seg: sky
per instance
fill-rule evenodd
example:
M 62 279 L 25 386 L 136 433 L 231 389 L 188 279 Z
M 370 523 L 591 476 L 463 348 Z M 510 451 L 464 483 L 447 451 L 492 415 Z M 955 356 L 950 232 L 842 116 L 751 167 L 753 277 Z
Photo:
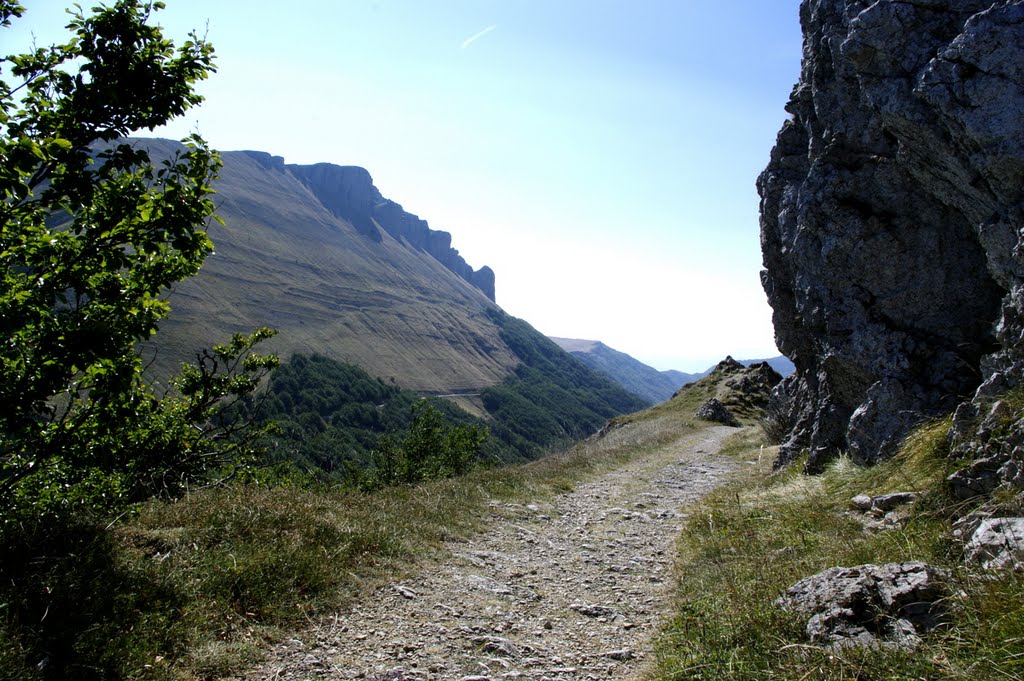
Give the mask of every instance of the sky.
M 453 245 L 475 269 L 487 264 L 496 272 L 497 304 L 547 335 L 598 340 L 659 369 L 701 371 L 729 354 L 741 359 L 777 356 L 769 308 L 759 282 L 761 263 L 755 178 L 766 164 L 800 65 L 799 0 L 291 0 L 165 0 L 167 8 L 153 17 L 179 43 L 195 28 L 215 45 L 218 72 L 198 88 L 207 101 L 157 134 L 178 139 L 197 131 L 219 150 L 256 149 L 284 157 L 289 164 L 325 162 L 366 167 L 383 195 L 453 236 Z M 60 0 L 22 0 L 28 11 L 3 37 L 2 51 L 34 39 L 42 45 L 61 39 L 66 17 Z

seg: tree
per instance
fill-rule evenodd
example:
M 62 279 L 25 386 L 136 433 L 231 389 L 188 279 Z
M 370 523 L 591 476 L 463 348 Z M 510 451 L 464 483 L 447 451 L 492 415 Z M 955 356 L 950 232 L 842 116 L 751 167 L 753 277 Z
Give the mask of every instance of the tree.
M 369 487 L 394 484 L 413 484 L 424 480 L 448 478 L 464 474 L 471 469 L 489 435 L 487 429 L 482 426 L 449 424 L 441 413 L 426 400 L 422 400 L 412 406 L 412 423 L 408 432 L 400 441 L 395 435 L 385 434 L 371 453 L 371 457 L 374 467 L 368 479 Z
M 276 365 L 276 358 L 253 354 L 253 345 L 272 333 L 265 328 L 205 352 L 175 382 L 176 391 L 159 398 L 145 380 L 138 345 L 152 336 L 170 308 L 161 295 L 178 282 L 196 273 L 213 246 L 205 230 L 214 213 L 211 187 L 220 166 L 219 158 L 197 135 L 189 138 L 182 153 L 155 163 L 145 149 L 124 139 L 134 131 L 157 128 L 201 101 L 193 86 L 214 71 L 212 46 L 193 32 L 178 48 L 148 21 L 163 3 L 120 0 L 112 6 L 70 11 L 68 42 L 4 58 L 0 66 L 15 85 L 0 82 L 0 442 L 0 517 L 5 526 L 75 508 L 108 509 L 158 493 L 176 493 L 209 469 L 242 454 L 246 446 L 233 436 L 234 426 L 217 418 L 225 402 L 253 393 L 262 373 Z M 10 0 L 0 0 L 0 25 L 7 27 L 26 10 Z

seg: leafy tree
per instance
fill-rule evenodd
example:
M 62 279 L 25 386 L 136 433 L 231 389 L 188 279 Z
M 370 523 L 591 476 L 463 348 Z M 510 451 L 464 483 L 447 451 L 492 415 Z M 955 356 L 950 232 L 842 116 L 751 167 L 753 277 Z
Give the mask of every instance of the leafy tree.
M 261 373 L 274 366 L 277 358 L 254 355 L 252 346 L 272 333 L 264 329 L 204 352 L 174 383 L 176 390 L 160 398 L 144 380 L 138 345 L 152 336 L 170 308 L 160 294 L 196 272 L 213 247 L 205 229 L 214 212 L 211 187 L 221 163 L 199 136 L 190 136 L 182 153 L 154 162 L 146 150 L 123 139 L 135 130 L 156 128 L 201 101 L 193 86 L 214 71 L 212 46 L 194 33 L 178 47 L 148 21 L 163 3 L 120 0 L 112 6 L 70 11 L 66 43 L 3 58 L 0 73 L 15 84 L 0 81 L 0 406 L 0 529 L 74 509 L 109 509 L 159 493 L 175 494 L 208 470 L 245 452 L 245 444 L 234 437 L 235 425 L 218 420 L 223 403 L 255 391 Z M 0 25 L 7 27 L 26 10 L 10 0 L 0 0 Z
M 410 484 L 429 479 L 440 479 L 465 474 L 477 460 L 480 450 L 489 436 L 484 426 L 454 425 L 447 422 L 442 414 L 426 400 L 417 403 L 412 407 L 413 419 L 409 432 L 401 439 L 389 434 L 381 438 L 377 449 L 370 453 L 374 468 L 368 479 L 370 485 Z

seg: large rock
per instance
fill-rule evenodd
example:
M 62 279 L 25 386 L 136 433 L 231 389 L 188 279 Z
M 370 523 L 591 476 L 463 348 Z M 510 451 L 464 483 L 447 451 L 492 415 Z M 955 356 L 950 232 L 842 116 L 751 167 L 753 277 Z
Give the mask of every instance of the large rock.
M 964 547 L 966 559 L 979 563 L 986 569 L 994 569 L 1007 568 L 1020 569 L 1024 568 L 1024 517 L 1002 517 L 982 519 Z
M 812 642 L 837 646 L 891 644 L 910 646 L 916 644 L 920 634 L 929 631 L 939 623 L 944 613 L 942 602 L 949 592 L 946 584 L 947 576 L 935 568 L 919 561 L 832 568 L 799 581 L 775 602 L 778 606 L 809 616 L 805 631 Z
M 792 398 L 793 425 L 776 462 L 783 465 L 805 450 L 811 453 L 807 466 L 813 472 L 838 451 L 848 451 L 857 462 L 872 463 L 893 453 L 906 432 L 925 417 L 950 412 L 984 383 L 1017 386 L 1024 367 L 1019 342 L 1024 336 L 1024 127 L 1024 0 L 805 0 L 801 6 L 804 46 L 802 73 L 786 109 L 793 115 L 780 132 L 768 166 L 757 181 L 761 199 L 762 281 L 772 306 L 778 346 L 797 366 L 780 391 Z
M 730 426 L 739 427 L 741 424 L 725 405 L 715 398 L 711 398 L 704 403 L 696 412 L 696 417 L 707 421 L 719 423 Z

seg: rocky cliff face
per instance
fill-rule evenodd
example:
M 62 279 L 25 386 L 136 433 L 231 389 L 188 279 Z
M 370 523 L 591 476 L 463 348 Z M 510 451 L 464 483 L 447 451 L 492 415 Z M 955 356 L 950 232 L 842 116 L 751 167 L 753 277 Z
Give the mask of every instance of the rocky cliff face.
M 329 211 L 352 224 L 361 234 L 376 242 L 381 242 L 381 228 L 395 238 L 429 254 L 448 269 L 478 288 L 493 302 L 495 298 L 495 274 L 487 265 L 475 271 L 452 246 L 450 233 L 430 229 L 427 222 L 412 214 L 405 212 L 398 203 L 384 198 L 373 184 L 370 174 L 364 168 L 321 163 L 312 165 L 288 165 L 283 167 L 305 184 Z
M 837 451 L 849 451 L 856 460 L 869 463 L 892 453 L 907 430 L 925 417 L 948 412 L 977 393 L 979 399 L 1017 385 L 1024 371 L 1020 342 L 1024 333 L 1024 4 L 1023 0 L 805 0 L 801 8 L 804 43 L 802 74 L 786 109 L 793 115 L 780 132 L 768 166 L 759 179 L 765 291 L 773 308 L 778 346 L 798 367 L 781 390 L 791 398 L 793 426 L 780 454 L 780 465 L 809 448 L 812 471 Z

